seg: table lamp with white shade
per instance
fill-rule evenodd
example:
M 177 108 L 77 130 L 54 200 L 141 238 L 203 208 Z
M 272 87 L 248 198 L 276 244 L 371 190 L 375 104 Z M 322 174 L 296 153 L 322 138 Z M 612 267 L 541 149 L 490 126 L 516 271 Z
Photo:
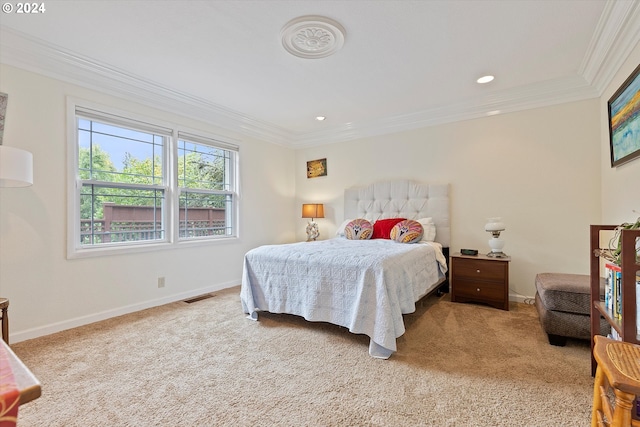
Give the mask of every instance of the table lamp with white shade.
M 489 240 L 489 245 L 492 251 L 487 254 L 488 257 L 501 258 L 508 257 L 502 250 L 505 244 L 504 240 L 500 237 L 500 233 L 506 229 L 505 225 L 500 217 L 492 217 L 494 218 L 489 218 L 487 223 L 485 226 L 485 231 L 489 232 L 493 236 Z
M 8 101 L 8 95 L 4 93 L 0 93 L 0 187 L 25 187 L 33 184 L 33 157 L 31 152 L 20 149 L 3 145 L 3 135 L 5 122 L 5 118 Z
M 21 149 L 0 145 L 0 187 L 25 187 L 33 184 L 33 158 L 32 153 Z

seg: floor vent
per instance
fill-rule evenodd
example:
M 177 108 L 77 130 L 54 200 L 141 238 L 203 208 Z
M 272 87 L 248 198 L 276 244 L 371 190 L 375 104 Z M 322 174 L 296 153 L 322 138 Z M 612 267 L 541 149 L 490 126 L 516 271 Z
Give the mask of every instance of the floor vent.
M 207 299 L 214 297 L 216 295 L 209 293 L 211 294 L 206 294 L 199 296 L 186 300 L 185 300 L 182 302 L 188 303 L 192 303 Z

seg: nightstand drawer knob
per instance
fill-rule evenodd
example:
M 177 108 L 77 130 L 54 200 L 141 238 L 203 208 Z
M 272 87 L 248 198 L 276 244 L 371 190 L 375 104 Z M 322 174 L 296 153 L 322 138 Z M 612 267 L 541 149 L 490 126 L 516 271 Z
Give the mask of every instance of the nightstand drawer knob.
M 478 273 L 482 272 L 478 269 L 477 272 Z
M 477 292 L 480 292 L 480 288 L 477 288 Z

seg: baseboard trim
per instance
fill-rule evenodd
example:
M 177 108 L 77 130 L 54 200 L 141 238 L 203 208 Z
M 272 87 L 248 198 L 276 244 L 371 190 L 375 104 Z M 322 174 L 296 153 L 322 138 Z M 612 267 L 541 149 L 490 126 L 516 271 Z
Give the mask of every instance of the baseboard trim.
M 509 296 L 509 300 L 515 302 L 524 303 L 528 303 L 533 300 L 534 300 L 534 297 L 521 295 L 519 294 L 510 293 Z
M 204 294 L 210 293 L 237 286 L 241 282 L 239 280 L 230 282 L 219 284 L 171 295 L 160 298 L 126 306 L 89 315 L 75 318 L 51 324 L 44 326 L 16 332 L 10 334 L 10 342 L 15 343 L 48 335 L 81 326 L 119 316 L 154 307 L 200 296 Z M 534 298 L 513 293 L 509 293 L 509 300 L 515 302 L 524 303 Z
M 39 327 L 11 333 L 9 338 L 11 343 L 15 343 L 44 336 L 96 322 L 146 309 L 187 299 L 233 287 L 239 284 L 240 280 L 219 284 L 193 290 L 170 295 L 163 297 L 96 313 L 67 320 Z

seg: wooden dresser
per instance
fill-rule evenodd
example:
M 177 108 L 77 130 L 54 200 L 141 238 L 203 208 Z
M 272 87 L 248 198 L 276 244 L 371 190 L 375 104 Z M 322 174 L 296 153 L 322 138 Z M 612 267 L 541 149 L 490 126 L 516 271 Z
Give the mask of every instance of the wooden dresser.
M 475 302 L 487 304 L 505 310 L 509 310 L 509 267 L 510 257 L 500 258 L 492 258 L 485 255 L 467 256 L 456 253 L 451 256 L 450 263 L 451 302 Z

